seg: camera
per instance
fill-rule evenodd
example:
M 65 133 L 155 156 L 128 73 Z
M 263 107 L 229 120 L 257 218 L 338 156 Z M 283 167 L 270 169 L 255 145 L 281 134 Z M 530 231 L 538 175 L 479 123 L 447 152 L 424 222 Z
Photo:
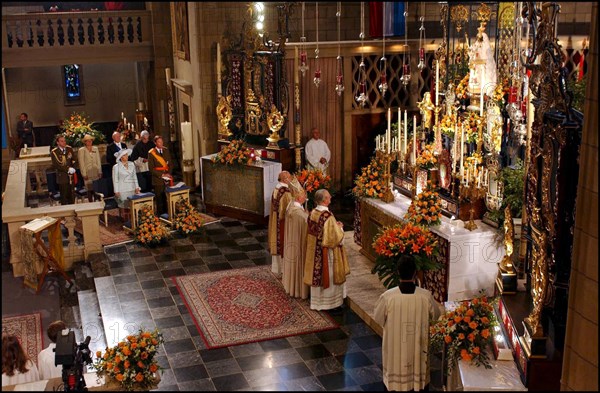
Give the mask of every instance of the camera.
M 79 344 L 76 343 L 74 331 L 64 330 L 57 336 L 55 352 L 55 366 L 62 365 L 62 378 L 65 391 L 87 391 L 84 375 L 84 366 L 92 362 L 91 352 L 89 348 L 91 337 L 87 336 L 84 342 Z

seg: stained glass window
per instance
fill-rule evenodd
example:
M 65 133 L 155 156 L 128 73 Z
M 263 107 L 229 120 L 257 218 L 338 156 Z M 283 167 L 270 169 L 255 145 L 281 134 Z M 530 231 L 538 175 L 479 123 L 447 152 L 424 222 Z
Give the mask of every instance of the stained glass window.
M 67 101 L 78 101 L 82 98 L 81 95 L 80 72 L 80 66 L 77 64 L 63 66 L 63 71 Z

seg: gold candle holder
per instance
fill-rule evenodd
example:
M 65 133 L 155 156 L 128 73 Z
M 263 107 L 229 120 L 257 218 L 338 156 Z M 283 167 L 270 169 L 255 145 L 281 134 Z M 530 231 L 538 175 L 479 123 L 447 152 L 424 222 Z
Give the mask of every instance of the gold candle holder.
M 469 211 L 470 215 L 469 220 L 468 222 L 464 224 L 464 228 L 470 231 L 471 231 L 478 228 L 478 227 L 474 221 L 473 217 L 474 213 L 474 208 L 471 208 Z
M 376 155 L 377 159 L 381 159 L 384 163 L 384 170 L 383 181 L 385 185 L 385 188 L 383 192 L 382 201 L 389 203 L 395 200 L 390 184 L 391 184 L 391 176 L 390 165 L 392 160 L 397 159 L 397 152 L 386 153 L 386 152 L 380 150 L 376 150 Z

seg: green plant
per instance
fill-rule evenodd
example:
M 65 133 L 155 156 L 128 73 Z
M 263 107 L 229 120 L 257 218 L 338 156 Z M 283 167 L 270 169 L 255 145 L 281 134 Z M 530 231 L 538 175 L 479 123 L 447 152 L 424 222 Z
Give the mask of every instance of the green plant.
M 572 103 L 572 107 L 583 113 L 584 105 L 586 90 L 586 82 L 587 78 L 585 77 L 580 80 L 570 79 L 567 83 L 567 89 L 572 93 L 573 97 Z
M 499 223 L 499 228 L 503 228 L 504 216 L 504 211 L 507 206 L 510 206 L 511 213 L 513 218 L 521 218 L 523 208 L 525 172 L 522 160 L 517 159 L 517 161 L 513 166 L 502 168 L 500 175 L 500 179 L 502 183 L 503 191 L 501 208 L 496 211 L 491 211 L 489 215 L 491 219 Z

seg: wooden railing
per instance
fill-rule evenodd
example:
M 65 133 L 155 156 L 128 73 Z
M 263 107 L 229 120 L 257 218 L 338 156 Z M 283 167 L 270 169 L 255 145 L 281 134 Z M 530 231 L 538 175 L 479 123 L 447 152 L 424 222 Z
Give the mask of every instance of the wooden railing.
M 26 206 L 26 192 L 27 180 L 34 166 L 44 165 L 47 167 L 51 165 L 49 156 L 44 163 L 44 158 L 17 160 L 12 160 L 10 163 L 2 207 L 2 215 L 3 223 L 7 224 L 11 250 L 10 261 L 13 267 L 13 273 L 16 278 L 24 275 L 24 261 L 21 252 L 21 235 L 19 230 L 21 226 L 38 217 L 46 216 L 61 218 L 68 232 L 67 238 L 68 244 L 64 246 L 65 270 L 71 270 L 73 263 L 86 260 L 91 254 L 103 251 L 99 235 L 99 215 L 103 212 L 104 202 L 85 203 L 59 206 L 52 206 L 33 208 Z M 82 223 L 83 244 L 79 243 L 75 234 L 76 219 L 80 219 Z
M 88 50 L 102 50 L 101 55 L 105 57 L 105 51 L 111 49 L 126 49 L 138 56 L 149 57 L 152 53 L 153 42 L 151 16 L 151 11 L 142 10 L 132 11 L 90 11 L 37 13 L 2 16 L 2 47 L 3 57 L 11 56 L 10 62 L 3 59 L 3 66 L 19 66 L 12 57 L 37 50 L 44 50 L 46 55 L 54 53 L 48 49 L 55 50 L 65 49 L 72 52 L 86 49 L 88 53 L 96 53 Z

